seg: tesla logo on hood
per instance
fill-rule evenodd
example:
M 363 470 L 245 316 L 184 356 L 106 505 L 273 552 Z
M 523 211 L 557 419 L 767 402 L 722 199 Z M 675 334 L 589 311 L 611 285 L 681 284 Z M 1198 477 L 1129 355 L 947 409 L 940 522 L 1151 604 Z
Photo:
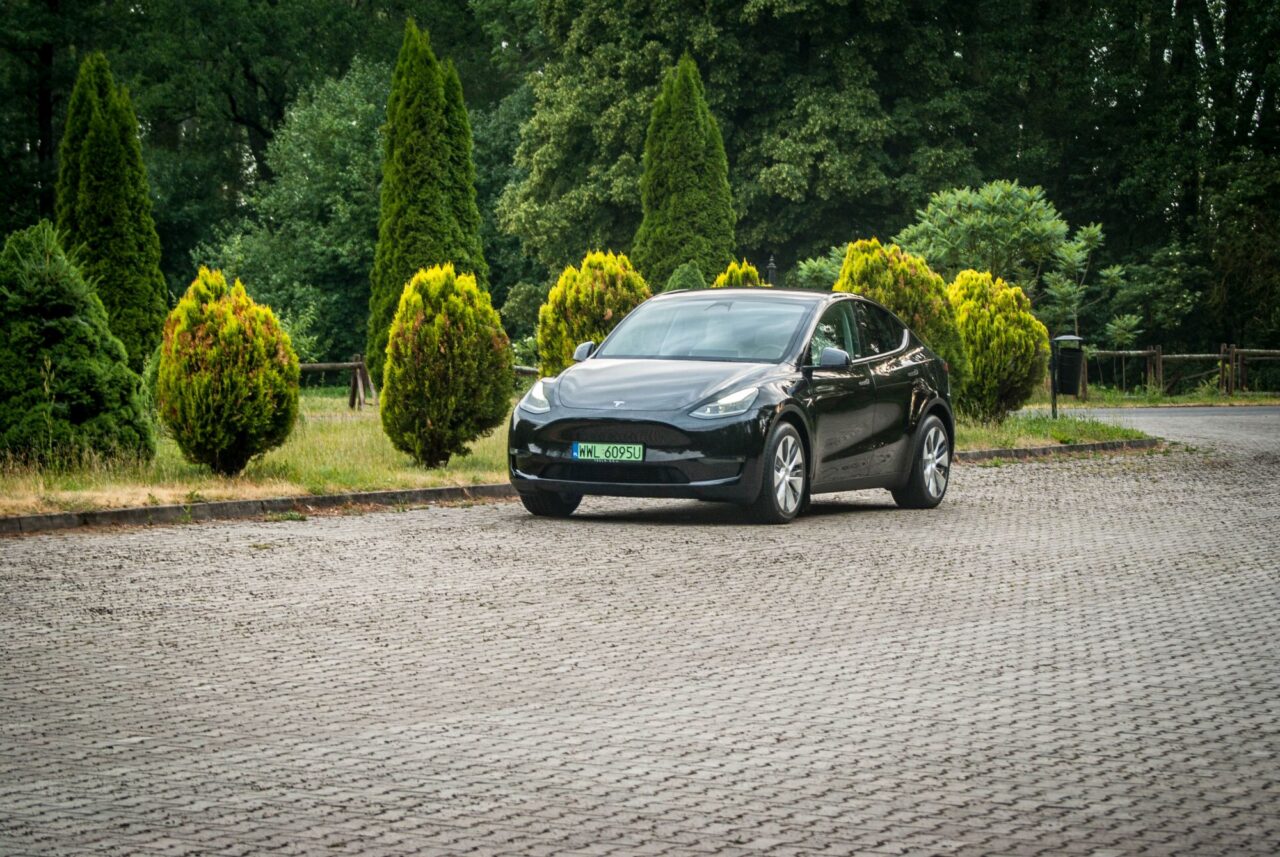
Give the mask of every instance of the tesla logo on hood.
M 626 402 L 623 400 L 615 400 L 612 405 L 616 408 L 620 408 Z

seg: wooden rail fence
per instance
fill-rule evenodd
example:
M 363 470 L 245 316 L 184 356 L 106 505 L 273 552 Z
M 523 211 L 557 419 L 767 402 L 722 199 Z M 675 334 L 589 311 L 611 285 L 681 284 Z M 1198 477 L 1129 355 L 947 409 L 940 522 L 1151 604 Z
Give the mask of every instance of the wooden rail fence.
M 305 373 L 320 373 L 332 371 L 351 371 L 348 402 L 349 408 L 361 409 L 367 404 L 378 405 L 377 391 L 371 379 L 362 355 L 356 353 L 349 362 L 300 363 L 300 370 Z M 539 373 L 536 367 L 517 365 L 513 368 L 516 374 L 536 377 Z
M 351 378 L 349 386 L 349 408 L 362 409 L 365 404 L 377 405 L 377 391 L 368 372 L 367 367 L 361 354 L 355 354 L 349 362 L 309 363 L 300 364 L 300 371 L 305 372 L 351 371 Z
M 1232 395 L 1236 392 L 1247 390 L 1247 364 L 1251 361 L 1280 360 L 1280 350 L 1242 348 L 1232 344 L 1222 343 L 1217 353 L 1164 354 L 1161 345 L 1143 350 L 1095 350 L 1090 352 L 1091 357 L 1134 358 L 1144 358 L 1146 362 L 1145 373 L 1146 382 L 1149 387 L 1157 387 L 1163 392 L 1167 392 L 1163 365 L 1168 362 L 1193 361 L 1213 362 L 1217 364 L 1215 368 L 1194 377 L 1218 374 L 1218 387 L 1225 395 Z M 1083 370 L 1082 398 L 1087 398 L 1087 365 Z

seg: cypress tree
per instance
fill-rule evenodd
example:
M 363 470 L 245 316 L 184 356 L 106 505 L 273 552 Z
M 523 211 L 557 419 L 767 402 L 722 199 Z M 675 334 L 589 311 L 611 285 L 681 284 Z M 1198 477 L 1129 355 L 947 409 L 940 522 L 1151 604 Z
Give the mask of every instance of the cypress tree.
M 480 233 L 481 219 L 477 203 L 475 166 L 472 154 L 473 142 L 468 113 L 464 102 L 462 85 L 455 65 L 448 59 L 443 64 L 446 127 L 449 139 L 448 151 L 450 170 L 450 182 L 447 190 L 454 215 L 466 244 L 466 256 L 454 259 L 455 267 L 460 273 L 468 272 L 473 274 L 480 288 L 487 291 L 489 269 L 484 256 Z
M 79 193 L 81 153 L 94 112 L 101 109 L 101 105 L 108 101 L 114 89 L 108 62 L 100 51 L 88 55 L 82 63 L 68 105 L 64 130 L 59 146 L 58 158 L 59 170 L 56 185 L 55 211 L 57 228 L 65 238 L 78 234 L 76 211 Z
M 664 287 L 663 291 L 702 289 L 707 287 L 707 283 L 697 264 L 693 262 L 686 262 L 676 268 Z
M 152 215 L 147 176 L 139 142 L 137 121 L 126 91 L 116 88 L 104 55 L 92 53 L 83 64 L 69 105 L 67 124 L 60 147 L 60 165 L 57 194 L 58 227 L 80 262 L 85 276 L 96 288 L 108 315 L 111 330 L 125 345 L 130 367 L 138 372 L 159 341 L 167 306 L 167 289 L 160 268 L 160 244 Z
M 702 271 L 720 271 L 733 261 L 735 217 L 728 177 L 728 166 L 719 126 L 709 112 L 698 67 L 686 54 L 666 77 L 653 106 L 644 150 L 641 192 L 643 219 L 635 238 L 632 254 L 641 273 L 651 282 L 666 282 L 679 265 L 693 260 Z
M 388 104 L 380 201 L 379 233 L 372 272 L 366 360 L 375 382 L 381 383 L 389 330 L 403 290 L 416 271 L 464 257 L 468 250 L 448 193 L 452 177 L 448 152 L 450 139 L 445 113 L 445 91 L 442 70 L 430 46 L 429 35 L 407 20 L 405 34 L 394 72 Z

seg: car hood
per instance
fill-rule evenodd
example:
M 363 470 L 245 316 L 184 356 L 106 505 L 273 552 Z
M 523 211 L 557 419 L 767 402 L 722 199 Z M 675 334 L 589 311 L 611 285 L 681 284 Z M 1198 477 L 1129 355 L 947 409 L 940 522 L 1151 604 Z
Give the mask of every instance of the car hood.
M 601 409 L 617 411 L 669 411 L 690 408 L 718 391 L 729 392 L 763 378 L 773 368 L 771 364 L 685 360 L 615 359 L 595 358 L 575 365 L 563 372 L 557 382 L 557 396 L 561 406 L 576 409 Z

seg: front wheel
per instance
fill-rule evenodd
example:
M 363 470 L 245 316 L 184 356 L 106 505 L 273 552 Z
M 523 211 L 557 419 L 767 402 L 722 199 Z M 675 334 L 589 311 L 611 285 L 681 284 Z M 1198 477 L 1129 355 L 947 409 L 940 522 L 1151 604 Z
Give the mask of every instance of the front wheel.
M 535 516 L 563 518 L 568 517 L 575 511 L 582 499 L 582 495 L 541 490 L 536 490 L 532 493 L 520 493 L 521 501 L 527 510 Z
M 759 495 L 750 508 L 752 516 L 760 523 L 773 524 L 786 524 L 797 516 L 808 499 L 808 473 L 803 443 L 795 427 L 788 422 L 780 422 L 775 427 L 765 445 L 763 460 L 764 471 Z
M 895 502 L 902 508 L 921 509 L 934 508 L 941 502 L 948 486 L 952 457 L 951 440 L 941 420 L 936 415 L 929 415 L 918 425 L 910 470 L 905 484 L 892 492 Z

